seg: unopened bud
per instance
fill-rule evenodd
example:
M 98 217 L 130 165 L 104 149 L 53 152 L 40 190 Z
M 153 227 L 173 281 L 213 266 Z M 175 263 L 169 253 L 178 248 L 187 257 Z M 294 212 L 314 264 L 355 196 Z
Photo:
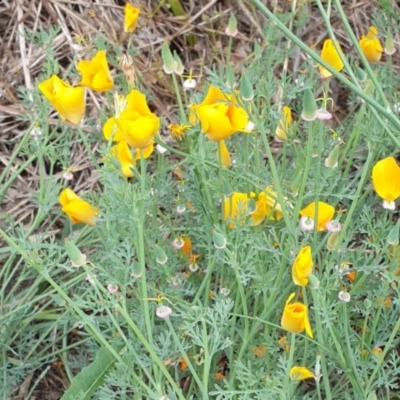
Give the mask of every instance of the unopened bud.
M 303 97 L 303 109 L 301 114 L 301 118 L 306 121 L 312 121 L 316 119 L 317 115 L 317 106 L 314 95 L 310 88 L 308 88 L 304 90 Z
M 338 164 L 339 152 L 339 145 L 337 144 L 330 152 L 328 156 L 325 160 L 325 166 L 329 168 L 336 168 Z
M 175 72 L 178 65 L 173 56 L 170 50 L 168 43 L 164 41 L 161 54 L 162 55 L 163 65 L 164 72 L 167 74 L 171 74 Z
M 72 266 L 77 268 L 81 266 L 86 265 L 86 255 L 80 252 L 79 248 L 73 243 L 67 239 L 65 241 L 65 245 L 67 254 L 70 259 Z
M 214 247 L 217 249 L 223 249 L 225 248 L 227 244 L 227 240 L 226 239 L 221 233 L 214 231 L 213 234 Z
M 388 55 L 392 55 L 394 54 L 396 50 L 395 48 L 393 36 L 391 31 L 389 30 L 386 36 L 385 47 L 385 53 Z
M 394 227 L 393 226 L 389 233 L 387 239 L 388 244 L 392 245 L 394 246 L 399 244 L 399 220 Z
M 231 14 L 229 20 L 227 28 L 225 29 L 225 33 L 228 35 L 233 37 L 237 35 L 238 32 L 237 27 L 237 21 L 235 16 L 233 15 L 235 14 Z

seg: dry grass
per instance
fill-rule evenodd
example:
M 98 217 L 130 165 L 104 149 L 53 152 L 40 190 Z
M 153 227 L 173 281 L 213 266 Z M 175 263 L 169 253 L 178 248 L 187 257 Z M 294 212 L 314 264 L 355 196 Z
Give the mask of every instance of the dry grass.
M 9 165 L 10 159 L 29 126 L 18 117 L 29 115 L 29 110 L 25 110 L 18 99 L 18 87 L 34 88 L 41 73 L 45 55 L 43 48 L 34 45 L 26 39 L 26 33 L 57 26 L 62 28 L 52 44 L 58 62 L 62 68 L 61 74 L 78 58 L 86 57 L 91 50 L 94 39 L 100 32 L 113 47 L 126 45 L 128 41 L 122 30 L 123 10 L 124 1 L 112 0 L 75 1 L 65 0 L 2 0 L 0 7 L 0 175 Z M 137 77 L 152 95 L 152 108 L 167 122 L 176 122 L 176 103 L 169 77 L 162 73 L 160 51 L 162 42 L 167 38 L 173 48 L 179 52 L 187 69 L 193 68 L 194 75 L 202 75 L 204 66 L 225 63 L 225 49 L 228 41 L 224 32 L 230 13 L 234 12 L 238 19 L 240 33 L 234 40 L 233 61 L 243 61 L 251 54 L 254 41 L 261 41 L 262 26 L 265 22 L 260 14 L 250 5 L 251 1 L 191 0 L 183 1 L 187 17 L 175 16 L 166 5 L 169 1 L 137 0 L 132 2 L 141 7 L 140 26 L 130 39 L 132 45 L 140 52 L 134 63 Z M 30 195 L 38 189 L 38 167 L 34 159 L 21 175 L 12 181 L 4 197 L 0 199 L 0 223 L 5 221 L 5 214 L 12 216 L 12 224 L 30 225 L 36 211 Z M 70 150 L 75 170 L 73 186 L 78 191 L 95 186 L 98 178 L 83 147 L 76 145 Z M 371 0 L 346 0 L 347 14 L 356 34 L 360 36 L 370 24 L 375 2 Z M 327 33 L 317 8 L 305 2 L 309 15 L 308 22 L 301 32 L 302 39 L 308 44 L 318 46 L 326 37 Z M 57 399 L 63 388 L 56 368 L 51 368 L 48 375 L 39 386 L 36 398 Z M 337 17 L 333 14 L 332 23 L 344 49 L 349 48 L 350 44 Z M 90 94 L 88 114 L 92 115 L 104 106 L 102 97 Z M 268 2 L 269 7 L 277 12 L 290 11 L 291 3 L 275 0 Z M 20 388 L 16 398 L 23 398 L 37 377 L 30 376 Z M 18 156 L 6 175 L 5 183 L 16 168 L 27 160 L 28 156 Z M 336 93 L 336 97 L 345 102 L 348 93 Z M 301 54 L 297 60 L 288 63 L 289 68 L 299 65 Z M 196 44 L 189 45 L 190 35 L 195 38 Z M 397 2 L 393 0 L 393 7 L 399 9 Z M 113 65 L 114 70 L 120 69 L 119 65 Z M 79 50 L 76 43 L 82 41 Z M 396 69 L 400 63 L 395 59 Z M 61 171 L 57 176 L 61 179 Z

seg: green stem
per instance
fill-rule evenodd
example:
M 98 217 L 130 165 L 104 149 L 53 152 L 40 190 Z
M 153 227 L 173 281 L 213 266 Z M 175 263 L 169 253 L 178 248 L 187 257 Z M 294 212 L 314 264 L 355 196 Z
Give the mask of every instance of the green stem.
M 180 118 L 181 123 L 183 124 L 187 123 L 187 117 L 184 108 L 182 100 L 181 93 L 179 89 L 179 86 L 176 78 L 176 74 L 174 73 L 173 72 L 172 77 L 173 82 L 176 98 L 178 102 Z
M 283 388 L 286 388 L 287 392 L 286 394 L 287 394 L 286 398 L 287 400 L 291 400 L 293 399 L 292 394 L 292 386 L 290 382 L 290 371 L 292 367 L 293 363 L 295 348 L 295 341 L 296 335 L 295 333 L 291 333 L 291 341 L 290 346 L 289 357 L 287 363 L 286 373 L 284 381 Z
M 83 143 L 87 153 L 91 159 L 94 167 L 97 169 L 99 169 L 99 165 L 94 154 L 92 149 L 88 141 L 85 133 L 84 133 L 79 125 L 77 125 L 76 128 L 81 140 Z

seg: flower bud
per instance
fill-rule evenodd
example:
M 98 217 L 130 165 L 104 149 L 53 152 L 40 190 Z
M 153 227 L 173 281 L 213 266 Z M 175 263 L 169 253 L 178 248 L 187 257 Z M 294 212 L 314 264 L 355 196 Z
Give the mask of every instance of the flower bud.
M 178 65 L 171 52 L 168 44 L 165 40 L 162 47 L 162 52 L 163 68 L 165 73 L 167 74 L 171 74 L 175 72 L 178 66 Z
M 317 106 L 314 95 L 311 89 L 307 87 L 304 91 L 303 96 L 303 109 L 301 114 L 301 118 L 306 121 L 312 121 L 316 119 L 317 115 Z
M 175 51 L 173 57 L 176 63 L 175 73 L 178 75 L 182 75 L 184 71 L 184 67 L 181 59 Z
M 217 249 L 223 249 L 225 248 L 227 244 L 227 240 L 226 239 L 221 233 L 214 231 L 213 234 L 214 247 Z
M 389 30 L 386 36 L 385 47 L 385 53 L 388 55 L 392 55 L 394 54 L 396 50 L 395 48 L 393 36 L 391 31 Z
M 394 227 L 393 226 L 389 233 L 387 239 L 388 244 L 395 246 L 399 244 L 399 220 Z
M 235 16 L 233 15 L 235 14 L 231 14 L 229 20 L 227 28 L 225 29 L 225 33 L 228 35 L 233 37 L 237 35 L 238 34 L 237 25 L 237 21 Z
M 341 232 L 335 232 L 331 233 L 327 241 L 327 248 L 332 251 L 337 250 L 338 245 L 338 241 L 340 233 Z
M 154 247 L 156 258 L 156 262 L 161 265 L 164 265 L 168 260 L 168 258 L 164 251 L 159 245 L 155 245 Z
M 338 164 L 339 152 L 339 145 L 337 144 L 330 152 L 328 156 L 325 160 L 325 166 L 329 168 L 336 168 Z
M 310 285 L 311 289 L 317 290 L 318 289 L 320 285 L 320 281 L 319 280 L 315 275 L 311 274 L 308 277 L 309 283 L 309 287 Z
M 80 252 L 80 251 L 76 245 L 67 239 L 65 241 L 65 245 L 67 254 L 70 259 L 72 266 L 77 268 L 81 266 L 86 265 L 86 255 Z
M 358 67 L 356 67 L 354 72 L 355 72 L 356 79 L 361 83 L 365 82 L 367 78 L 367 76 L 366 72 L 362 69 Z
M 251 101 L 254 97 L 254 93 L 252 85 L 246 74 L 247 73 L 243 73 L 242 78 L 240 83 L 240 87 L 239 91 L 241 98 L 245 101 Z

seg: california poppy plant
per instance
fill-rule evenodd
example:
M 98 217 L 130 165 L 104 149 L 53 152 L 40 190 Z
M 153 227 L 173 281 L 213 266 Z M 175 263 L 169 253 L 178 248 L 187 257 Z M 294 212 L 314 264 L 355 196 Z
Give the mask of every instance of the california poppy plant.
M 59 114 L 62 120 L 66 120 L 75 124 L 79 124 L 85 112 L 86 103 L 85 102 L 85 90 L 81 87 L 73 87 L 68 84 L 55 75 L 52 75 L 50 78 L 42 82 L 38 86 L 38 88 L 56 110 Z
M 307 306 L 299 302 L 290 303 L 296 295 L 293 292 L 286 301 L 284 309 L 281 320 L 281 324 L 282 328 L 289 332 L 294 333 L 301 333 L 305 330 L 309 337 L 313 338 L 312 332 L 308 317 L 308 310 Z
M 321 58 L 326 62 L 334 69 L 339 72 L 343 69 L 344 65 L 340 55 L 336 49 L 332 39 L 328 39 L 324 41 L 323 47 L 321 53 Z M 332 73 L 325 68 L 321 65 L 319 65 L 319 71 L 322 78 L 327 78 L 332 76 Z M 336 43 L 340 51 L 341 51 L 340 43 Z
M 304 286 L 308 284 L 310 274 L 312 273 L 313 262 L 312 258 L 311 247 L 309 246 L 305 246 L 300 249 L 297 255 L 292 267 L 292 278 L 295 285 Z
M 219 147 L 218 152 L 220 152 L 220 154 L 222 166 L 227 167 L 231 167 L 232 163 L 228 148 L 227 147 L 224 140 L 220 140 L 222 141 L 219 141 Z
M 191 104 L 190 122 L 195 125 L 196 119 L 200 122 L 201 128 L 204 133 L 210 140 L 215 141 L 223 140 L 240 131 L 245 132 L 249 121 L 246 111 L 240 105 L 232 95 L 223 93 L 218 87 L 210 86 L 204 101 L 197 105 Z
M 81 73 L 82 78 L 80 84 L 94 91 L 100 92 L 104 92 L 110 90 L 114 85 L 109 69 L 106 56 L 106 51 L 102 50 L 97 52 L 93 59 L 87 61 L 83 60 L 80 61 L 77 66 L 77 70 Z
M 291 110 L 288 106 L 284 106 L 282 110 L 282 116 L 279 122 L 275 132 L 276 137 L 277 137 L 282 140 L 287 140 L 287 134 L 289 130 L 292 123 L 292 115 Z
M 379 196 L 383 199 L 383 208 L 391 210 L 395 210 L 395 201 L 400 195 L 400 168 L 393 157 L 388 157 L 377 162 L 373 168 L 372 173 L 372 180 L 374 189 Z
M 332 205 L 322 202 L 314 203 L 311 203 L 300 211 L 301 219 L 300 223 L 303 230 L 313 230 L 314 228 L 320 231 L 325 231 L 327 228 L 327 223 L 331 221 L 333 218 L 335 211 L 334 207 Z M 312 225 L 307 225 L 309 221 Z M 314 219 L 317 218 L 317 221 Z M 309 226 L 309 228 L 305 227 Z
M 128 3 L 125 5 L 124 12 L 124 32 L 128 33 L 132 32 L 136 29 L 139 15 L 140 11 L 140 8 L 135 7 Z
M 381 58 L 383 52 L 383 48 L 377 36 L 378 32 L 375 26 L 371 26 L 367 35 L 363 35 L 359 41 L 360 46 L 362 51 L 369 62 L 373 63 L 378 62 Z
M 306 368 L 307 367 L 299 366 L 295 366 L 291 368 L 290 373 L 290 378 L 293 380 L 300 381 L 311 378 L 314 378 L 314 373 Z
M 61 193 L 59 197 L 59 202 L 62 206 L 61 210 L 68 216 L 73 223 L 85 223 L 91 225 L 95 225 L 95 217 L 99 212 L 98 208 L 94 207 L 90 204 L 82 199 L 77 195 L 70 189 L 66 187 Z

